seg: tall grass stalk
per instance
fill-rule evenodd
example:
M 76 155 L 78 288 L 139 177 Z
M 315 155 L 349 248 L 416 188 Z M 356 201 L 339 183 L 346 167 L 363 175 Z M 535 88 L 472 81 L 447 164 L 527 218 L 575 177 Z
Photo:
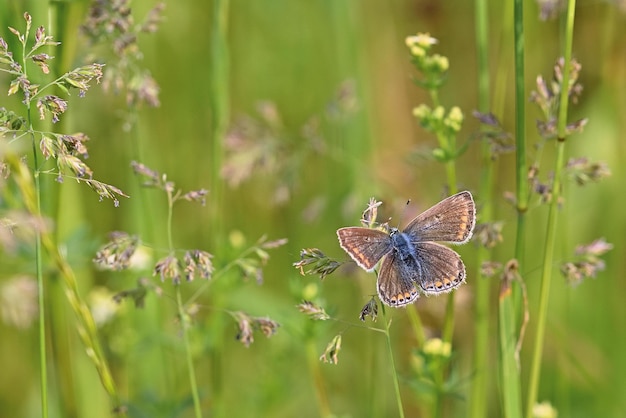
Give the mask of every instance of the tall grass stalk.
M 480 245 L 477 256 L 476 283 L 474 315 L 474 334 L 473 363 L 472 368 L 475 372 L 470 397 L 470 418 L 481 418 L 487 415 L 487 403 L 489 398 L 487 388 L 489 375 L 487 365 L 489 350 L 489 282 L 487 278 L 482 276 L 481 269 L 482 263 L 491 259 L 492 251 Z M 478 110 L 482 113 L 489 112 L 490 93 L 488 55 L 488 25 L 487 0 L 475 0 L 475 9 L 478 77 Z M 482 164 L 479 194 L 482 204 L 480 216 L 481 223 L 490 222 L 493 218 L 493 175 L 494 167 L 489 142 L 484 139 L 481 146 L 481 160 Z
M 456 167 L 455 162 L 457 158 L 456 139 L 455 135 L 445 135 L 441 132 L 437 132 L 436 135 L 440 148 L 444 150 L 451 160 L 445 161 L 445 166 L 448 194 L 451 195 L 457 193 Z M 444 344 L 451 344 L 454 331 L 454 322 L 455 292 L 450 292 L 447 297 L 442 334 L 442 340 Z M 439 417 L 444 412 L 443 403 L 445 399 L 444 392 L 438 389 L 435 405 L 435 417 Z M 447 368 L 440 364 L 440 366 L 435 373 L 435 383 L 439 386 L 443 385 L 445 373 Z M 428 89 L 434 109 L 440 106 L 437 88 L 433 87 Z
M 417 305 L 415 303 L 406 309 L 414 334 L 416 338 L 416 342 L 417 346 L 422 346 L 426 340 L 426 336 L 422 322 L 417 309 Z
M 46 194 L 44 199 L 44 187 L 41 175 L 49 172 L 41 169 L 45 162 L 39 158 L 39 153 L 49 156 L 50 144 L 42 139 L 41 143 L 37 143 L 37 134 L 46 135 L 39 131 L 35 131 L 33 127 L 32 103 L 38 102 L 38 107 L 48 100 L 56 103 L 58 113 L 55 116 L 58 121 L 58 114 L 65 112 L 67 105 L 63 100 L 53 95 L 44 96 L 43 92 L 70 80 L 76 81 L 76 73 L 67 73 L 51 82 L 33 89 L 23 86 L 32 86 L 28 73 L 30 60 L 49 59 L 46 54 L 34 54 L 38 49 L 46 46 L 50 47 L 58 45 L 50 36 L 45 36 L 45 28 L 42 26 L 36 30 L 35 42 L 31 44 L 30 33 L 32 25 L 32 16 L 27 12 L 23 14 L 27 28 L 23 34 L 14 29 L 10 30 L 17 36 L 22 48 L 20 65 L 16 65 L 3 39 L 4 55 L 2 64 L 9 64 L 12 70 L 6 71 L 18 75 L 23 84 L 21 90 L 25 92 L 23 103 L 26 107 L 26 125 L 28 129 L 26 133 L 31 139 L 33 169 L 29 168 L 13 154 L 5 156 L 4 160 L 11 168 L 15 182 L 21 194 L 23 206 L 40 224 L 44 213 L 49 214 L 53 211 L 49 209 L 56 201 L 52 192 Z M 94 363 L 102 384 L 116 408 L 120 405 L 116 389 L 99 341 L 96 326 L 89 307 L 80 295 L 75 273 L 62 254 L 56 242 L 55 234 L 41 227 L 35 228 L 35 259 L 38 285 L 39 331 L 39 352 L 41 372 L 41 380 L 42 416 L 47 417 L 49 413 L 47 376 L 46 333 L 47 325 L 46 314 L 60 309 L 56 306 L 54 311 L 46 310 L 46 294 L 50 294 L 44 281 L 43 250 L 47 253 L 62 280 L 64 293 L 76 317 L 76 328 L 90 360 Z M 92 79 L 100 77 L 99 65 L 81 67 L 84 75 Z M 9 95 L 17 93 L 19 89 L 10 88 Z M 44 64 L 43 74 L 48 74 L 49 68 Z M 49 19 L 52 19 L 52 10 L 48 9 Z M 111 191 L 106 186 L 101 191 Z M 73 410 L 73 405 L 65 408 Z M 81 170 L 77 169 L 74 174 Z
M 396 400 L 398 408 L 398 415 L 400 418 L 404 418 L 404 411 L 399 384 L 398 375 L 395 364 L 393 351 L 393 347 L 390 336 L 391 318 L 388 318 L 383 306 L 383 316 L 385 323 L 385 336 L 389 353 L 390 360 L 394 385 Z
M 209 77 L 211 116 L 212 129 L 211 134 L 211 184 L 209 204 L 210 234 L 211 240 L 209 244 L 215 254 L 219 256 L 221 249 L 217 246 L 224 242 L 223 220 L 221 216 L 225 213 L 223 209 L 223 187 L 220 175 L 224 151 L 223 145 L 230 118 L 229 71 L 228 24 L 230 0 L 215 0 L 213 4 L 213 21 L 211 35 L 211 69 Z M 213 401 L 213 415 L 218 418 L 224 415 L 223 394 L 223 344 L 213 343 L 209 347 L 209 353 L 211 376 L 211 397 Z M 225 326 L 223 315 L 212 315 L 210 327 L 215 341 L 221 341 Z M 212 299 L 213 306 L 218 311 L 223 300 L 219 295 Z
M 76 388 L 77 384 L 86 390 L 93 389 L 97 390 L 98 383 L 90 379 L 81 379 L 83 362 L 77 362 L 73 356 L 76 350 L 81 350 L 77 345 L 68 324 L 64 309 L 65 301 L 64 286 L 56 272 L 51 272 L 47 283 L 46 296 L 48 308 L 47 332 L 53 337 L 49 340 L 50 362 L 56 366 L 52 381 L 56 388 L 59 413 L 66 416 L 79 415 Z M 64 245 L 63 239 L 75 232 L 77 225 L 86 222 L 81 212 L 81 205 L 75 203 L 80 200 L 79 189 L 72 186 L 66 187 L 56 187 L 53 176 L 40 176 L 35 178 L 39 183 L 44 199 L 40 211 L 54 221 L 53 237 L 56 245 Z M 51 62 L 51 72 L 56 78 L 70 70 L 71 63 L 76 61 L 74 42 L 78 24 L 70 13 L 72 6 L 61 1 L 47 4 L 47 30 L 56 35 L 61 42 L 62 47 L 48 46 L 47 53 L 55 57 Z M 43 131 L 66 132 L 72 130 L 72 113 L 53 124 L 50 120 L 40 120 L 37 127 Z M 59 87 L 53 86 L 54 95 L 62 96 L 63 92 Z M 85 276 L 83 283 L 92 281 L 92 277 Z M 74 209 L 70 211 L 61 209 L 69 207 Z
M 42 417 L 48 418 L 47 377 L 46 335 L 45 293 L 45 289 L 43 280 L 42 249 L 41 231 L 37 230 L 35 236 L 35 254 L 36 272 L 38 288 L 39 329 L 39 353 L 40 369 L 41 397 Z M 37 217 L 41 218 L 41 188 L 40 177 L 37 172 L 34 177 L 35 199 L 34 213 Z M 34 166 L 38 167 L 37 149 L 33 131 L 30 123 L 31 117 L 30 104 L 28 101 L 27 117 L 29 121 L 30 132 L 33 149 L 33 156 Z
M 521 266 L 524 262 L 525 220 L 529 195 L 529 187 L 527 179 L 528 167 L 526 153 L 526 132 L 525 128 L 526 118 L 526 99 L 524 63 L 525 55 L 523 7 L 523 0 L 514 0 L 514 23 L 515 85 L 515 129 L 516 151 L 516 178 L 517 226 L 515 248 L 515 258 Z M 499 337 L 500 382 L 501 386 L 503 414 L 506 418 L 522 417 L 521 386 L 517 342 L 518 336 L 517 329 L 519 306 L 516 288 L 517 284 L 503 281 L 501 287 L 499 297 L 498 329 Z
M 498 334 L 500 371 L 500 381 L 502 388 L 502 398 L 501 402 L 503 410 L 503 416 L 509 418 L 522 416 L 521 382 L 517 349 L 518 331 L 516 316 L 517 311 L 515 306 L 512 286 L 515 284 L 502 279 L 498 301 Z
M 221 241 L 222 232 L 221 227 L 223 223 L 218 217 L 225 212 L 221 211 L 223 186 L 220 176 L 224 151 L 224 138 L 228 128 L 230 113 L 229 74 L 229 61 L 228 40 L 227 36 L 230 0 L 216 0 L 213 4 L 213 20 L 211 38 L 210 102 L 212 119 L 211 146 L 211 163 L 212 175 L 210 207 L 211 211 L 211 236 L 215 237 L 213 244 Z
M 184 309 L 184 305 L 182 299 L 180 287 L 180 283 L 175 283 L 176 289 L 176 299 L 177 307 L 185 351 L 190 388 L 194 405 L 194 411 L 196 418 L 202 418 L 202 412 L 199 398 L 194 366 L 188 334 L 188 318 Z M 174 252 L 172 229 L 173 209 L 174 202 L 172 192 L 169 188 L 167 191 L 168 204 L 167 225 L 167 230 L 168 248 L 171 254 Z
M 548 216 L 546 239 L 546 246 L 544 254 L 536 332 L 531 365 L 528 392 L 526 417 L 533 418 L 532 410 L 537 400 L 538 390 L 548 306 L 554 258 L 554 250 L 556 239 L 558 207 L 561 193 L 561 176 L 565 161 L 565 146 L 569 90 L 575 9 L 576 0 L 568 0 L 564 41 L 564 60 L 557 125 L 557 153 L 555 165 L 551 199 Z
M 185 350 L 187 366 L 190 384 L 190 388 L 194 405 L 194 411 L 196 418 L 202 418 L 202 412 L 199 397 L 192 354 L 191 352 L 188 333 L 188 319 L 185 312 L 181 294 L 180 285 L 176 285 L 176 299 L 179 317 Z
M 55 244 L 52 236 L 48 233 L 39 231 L 39 238 L 40 243 L 39 258 L 42 250 L 46 251 L 60 274 L 65 286 L 65 294 L 77 318 L 77 331 L 86 349 L 88 356 L 95 366 L 103 386 L 111 398 L 114 405 L 119 407 L 119 399 L 113 379 L 98 339 L 97 330 L 90 309 L 80 296 L 75 274 Z M 40 174 L 36 171 L 33 177 L 16 155 L 6 155 L 5 159 L 10 167 L 22 196 L 27 210 L 32 214 L 36 214 L 39 197 L 36 188 L 36 178 Z M 43 381 L 45 390 L 48 384 Z M 45 356 L 44 352 L 44 367 L 46 367 Z M 41 413 L 47 415 L 47 411 Z
M 38 228 L 35 232 L 35 255 L 36 271 L 38 290 L 39 328 L 39 351 L 40 373 L 42 417 L 47 418 L 48 414 L 47 360 L 46 351 L 46 326 L 45 303 L 45 289 L 43 279 L 42 238 L 42 233 Z M 39 173 L 35 171 L 34 180 L 34 193 L 30 195 L 31 211 L 39 220 L 42 216 L 41 203 L 41 195 L 42 191 Z M 39 167 L 38 150 L 33 128 L 32 122 L 31 101 L 26 99 L 25 103 L 27 114 L 27 121 L 32 145 L 33 161 L 35 170 Z M 28 77 L 27 57 L 26 42 L 22 42 L 22 66 L 25 78 Z M 23 193 L 28 190 L 29 183 L 25 181 Z M 28 28 L 24 36 L 28 40 Z M 23 196 L 26 202 L 27 196 Z
M 306 354 L 309 371 L 313 379 L 313 383 L 319 411 L 321 418 L 329 418 L 333 416 L 329 403 L 324 381 L 321 370 L 319 356 L 317 353 L 314 339 L 309 337 L 306 342 Z

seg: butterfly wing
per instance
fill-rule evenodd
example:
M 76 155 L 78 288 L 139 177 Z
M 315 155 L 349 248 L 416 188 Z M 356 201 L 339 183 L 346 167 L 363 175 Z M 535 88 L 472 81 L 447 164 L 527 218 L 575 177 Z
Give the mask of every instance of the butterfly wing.
M 471 237 L 475 223 L 475 215 L 476 211 L 474 202 L 470 191 L 463 191 L 447 198 L 443 200 L 419 215 L 411 221 L 403 232 L 410 235 L 413 242 L 434 241 L 447 242 L 459 244 L 466 243 Z
M 415 269 L 416 274 L 414 279 L 424 293 L 428 295 L 449 292 L 459 286 L 465 281 L 466 274 L 465 266 L 459 255 L 451 249 L 443 245 L 432 242 L 420 242 L 415 245 L 417 265 Z
M 336 230 L 340 245 L 358 265 L 367 271 L 372 271 L 381 258 L 391 250 L 392 246 L 390 238 L 388 234 L 380 230 L 357 227 L 347 227 Z
M 383 261 L 380 270 L 377 281 L 377 289 L 380 300 L 390 307 L 399 307 L 404 306 L 413 302 L 420 296 L 414 282 L 411 278 L 416 272 L 412 269 L 408 269 L 408 265 L 398 258 L 395 251 L 388 254 Z

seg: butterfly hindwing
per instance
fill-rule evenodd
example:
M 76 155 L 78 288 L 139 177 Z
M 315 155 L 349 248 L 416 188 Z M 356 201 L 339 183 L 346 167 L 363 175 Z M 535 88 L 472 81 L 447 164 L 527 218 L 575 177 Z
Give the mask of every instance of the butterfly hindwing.
M 458 253 L 447 247 L 433 242 L 423 242 L 415 244 L 418 263 L 414 279 L 421 289 L 426 294 L 435 294 L 448 292 L 456 288 L 465 281 L 466 275 L 465 266 Z
M 389 255 L 386 256 L 381 265 L 377 281 L 377 290 L 381 301 L 390 306 L 395 307 L 400 307 L 413 302 L 419 297 L 419 293 L 415 284 L 410 278 L 410 271 L 406 269 L 406 264 L 398 258 L 396 252 L 392 251 Z

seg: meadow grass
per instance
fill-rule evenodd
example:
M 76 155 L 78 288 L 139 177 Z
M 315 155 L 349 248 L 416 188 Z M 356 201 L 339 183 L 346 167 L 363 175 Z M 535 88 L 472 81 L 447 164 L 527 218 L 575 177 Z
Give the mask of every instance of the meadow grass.
M 146 2 L 87 5 L 52 3 L 18 11 L 13 3 L 2 16 L 1 85 L 11 94 L 0 103 L 2 128 L 0 151 L 0 271 L 2 366 L 7 378 L 0 381 L 0 409 L 14 416 L 216 416 L 358 416 L 481 417 L 618 416 L 624 409 L 625 340 L 618 331 L 626 314 L 620 299 L 624 218 L 620 211 L 624 148 L 618 136 L 624 124 L 623 37 L 617 6 L 602 4 L 578 6 L 571 0 L 560 9 L 519 1 L 494 5 L 483 0 L 426 6 L 410 2 L 314 3 L 217 1 L 165 7 Z M 375 273 L 364 274 L 340 250 L 334 230 L 357 223 L 364 208 L 369 220 L 399 226 L 446 195 L 469 188 L 477 202 L 478 222 L 473 242 L 458 249 L 467 267 L 467 282 L 448 297 L 423 297 L 406 309 L 384 307 L 375 294 Z M 458 18 L 475 12 L 475 20 Z

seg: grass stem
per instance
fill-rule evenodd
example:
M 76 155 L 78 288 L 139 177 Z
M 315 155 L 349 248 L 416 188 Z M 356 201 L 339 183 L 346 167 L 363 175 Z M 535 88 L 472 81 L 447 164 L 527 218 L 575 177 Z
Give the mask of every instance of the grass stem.
M 526 152 L 526 107 L 525 74 L 524 69 L 525 51 L 523 17 L 523 0 L 514 0 L 514 20 L 513 29 L 514 33 L 515 75 L 515 128 L 516 150 L 516 189 L 517 211 L 517 226 L 515 248 L 515 258 L 521 266 L 524 262 L 525 240 L 525 219 L 529 195 L 529 187 L 527 179 L 528 167 Z M 521 398 L 521 384 L 517 348 L 517 329 L 519 306 L 515 284 L 503 281 L 500 289 L 498 310 L 498 333 L 501 389 L 503 413 L 506 418 L 516 418 L 522 416 Z
M 180 284 L 176 284 L 176 293 L 178 312 L 185 349 L 186 359 L 191 392 L 193 400 L 195 417 L 200 418 L 202 417 L 202 412 L 199 397 L 195 372 L 187 328 L 188 328 L 188 321 L 186 313 L 185 313 L 181 295 Z
M 558 133 L 557 144 L 557 153 L 555 165 L 551 200 L 549 208 L 545 250 L 543 264 L 536 332 L 533 350 L 529 381 L 526 417 L 532 418 L 532 410 L 537 400 L 540 373 L 548 308 L 557 231 L 557 222 L 560 198 L 562 191 L 561 180 L 562 172 L 565 162 L 565 147 L 569 89 L 575 8 L 575 0 L 568 0 L 565 30 L 564 58 L 562 79 L 561 84 L 559 110 L 557 124 Z
M 404 411 L 399 384 L 398 375 L 395 364 L 393 350 L 393 346 L 391 340 L 390 333 L 391 319 L 387 318 L 387 314 L 383 311 L 383 317 L 385 321 L 385 336 L 387 344 L 390 360 L 394 385 L 395 394 L 398 407 L 398 413 L 400 418 L 404 418 Z
M 487 415 L 487 406 L 489 398 L 487 388 L 489 376 L 487 362 L 489 351 L 489 292 L 490 288 L 488 279 L 482 276 L 481 269 L 483 262 L 490 260 L 492 255 L 492 251 L 481 245 L 477 253 L 475 281 L 473 362 L 472 368 L 475 372 L 470 394 L 470 418 L 481 418 Z M 483 113 L 491 111 L 489 104 L 490 87 L 489 82 L 488 49 L 488 17 L 486 0 L 475 0 L 475 7 L 478 79 L 478 110 Z M 482 223 L 493 221 L 493 176 L 494 166 L 489 141 L 483 140 L 481 146 L 481 156 L 482 166 L 479 193 L 482 203 L 480 218 Z
M 311 337 L 306 343 L 308 365 L 313 378 L 313 382 L 320 415 L 321 418 L 328 418 L 332 416 L 321 370 L 320 365 L 320 361 L 318 357 L 314 341 Z

